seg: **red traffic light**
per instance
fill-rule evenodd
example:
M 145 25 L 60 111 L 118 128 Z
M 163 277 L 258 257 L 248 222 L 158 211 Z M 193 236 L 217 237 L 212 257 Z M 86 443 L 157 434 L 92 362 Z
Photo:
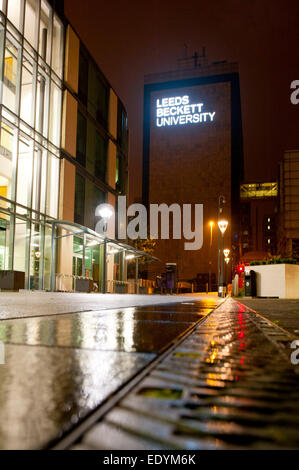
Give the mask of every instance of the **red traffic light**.
M 244 272 L 244 265 L 239 265 L 238 268 L 238 272 L 240 273 Z

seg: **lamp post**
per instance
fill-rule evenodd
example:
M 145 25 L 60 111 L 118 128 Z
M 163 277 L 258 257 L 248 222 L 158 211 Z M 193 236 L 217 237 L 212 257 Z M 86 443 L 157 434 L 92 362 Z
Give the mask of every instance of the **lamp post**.
M 212 290 L 211 285 L 211 263 L 212 265 L 211 256 L 212 243 L 213 237 L 213 230 L 214 222 L 212 221 L 209 222 L 210 230 L 210 237 L 209 254 L 210 255 L 209 258 L 209 292 L 213 291 Z
M 228 221 L 223 219 L 220 220 L 218 220 L 219 234 L 219 236 L 221 232 L 221 243 L 219 243 L 219 245 L 221 244 L 221 248 L 219 249 L 220 263 L 220 276 L 218 284 L 218 295 L 222 297 L 223 295 L 223 285 L 224 281 L 223 277 L 224 265 L 223 252 L 224 238 L 224 234 L 226 230 L 228 225 Z M 220 292 L 220 287 L 222 288 L 221 291 L 221 295 Z
M 219 296 L 219 292 L 220 274 L 220 230 L 218 230 L 218 255 L 217 274 L 218 294 Z M 225 196 L 221 195 L 220 194 L 218 201 L 218 214 L 217 223 L 220 221 L 223 209 L 223 205 L 224 205 L 226 201 Z
M 103 262 L 102 283 L 103 281 L 102 289 L 102 293 L 106 293 L 107 288 L 106 283 L 107 285 L 107 267 L 106 263 L 107 251 L 107 232 L 108 222 L 109 220 L 112 216 L 114 212 L 113 208 L 111 205 L 103 203 L 96 210 L 96 215 L 99 215 L 103 220 L 103 233 L 104 237 Z

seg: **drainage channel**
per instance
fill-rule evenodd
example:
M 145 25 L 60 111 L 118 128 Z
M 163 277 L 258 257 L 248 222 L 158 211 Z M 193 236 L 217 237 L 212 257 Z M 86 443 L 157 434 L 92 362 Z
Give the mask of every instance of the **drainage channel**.
M 160 362 L 167 358 L 170 353 L 174 350 L 193 333 L 200 323 L 204 322 L 210 314 L 216 310 L 224 301 L 224 300 L 216 304 L 208 306 L 213 308 L 206 309 L 206 315 L 201 318 L 185 330 L 161 349 L 156 357 L 140 371 L 132 377 L 122 386 L 110 396 L 94 411 L 64 436 L 60 439 L 50 444 L 49 448 L 53 450 L 63 450 L 72 448 L 77 445 L 77 443 L 83 440 L 87 432 L 104 419 L 105 415 L 127 396 L 130 392 L 136 388 L 140 382 L 156 368 Z M 195 305 L 198 303 L 189 301 L 179 304 L 183 306 L 188 306 Z M 165 305 L 157 306 L 158 307 L 167 309 L 167 305 Z M 174 304 L 169 304 L 168 307 L 173 309 Z
M 299 380 L 298 369 L 292 365 L 288 353 L 292 337 L 286 331 L 232 299 L 227 299 L 221 305 L 177 340 L 154 361 L 70 435 L 53 448 L 60 449 L 142 450 L 195 449 L 299 449 Z

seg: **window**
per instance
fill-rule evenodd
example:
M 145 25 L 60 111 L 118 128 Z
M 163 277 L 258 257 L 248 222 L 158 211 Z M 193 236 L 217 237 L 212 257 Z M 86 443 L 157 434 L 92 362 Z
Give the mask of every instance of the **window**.
M 38 1 L 36 0 L 26 0 L 25 13 L 24 35 L 28 42 L 36 49 L 37 43 L 37 33 L 38 11 Z
M 94 172 L 95 176 L 103 181 L 105 181 L 106 177 L 106 167 L 107 145 L 107 140 L 104 138 L 98 133 L 96 133 L 95 153 Z
M 55 145 L 59 148 L 60 142 L 60 135 L 61 117 L 60 119 L 61 113 L 61 90 L 52 81 L 51 85 L 50 104 L 50 113 L 49 140 Z
M 18 147 L 19 149 L 17 169 L 17 202 L 27 207 L 31 207 L 31 188 L 32 182 L 33 160 L 33 145 L 32 140 L 23 134 L 21 134 L 19 138 L 19 143 Z
M 18 108 L 18 82 L 20 63 L 20 47 L 16 41 L 12 37 L 8 32 L 5 45 L 4 71 L 3 90 L 3 104 L 11 110 L 17 114 Z
M 116 186 L 116 190 L 120 193 L 125 194 L 126 192 L 127 177 L 127 173 L 124 160 L 120 152 L 117 152 L 116 161 L 116 181 L 115 179 Z
M 35 126 L 36 130 L 42 134 L 47 137 L 48 126 L 49 104 L 49 89 L 50 83 L 49 77 L 41 67 L 39 67 L 37 77 L 36 103 L 36 117 Z M 55 119 L 58 116 L 59 108 L 57 114 L 55 112 Z
M 33 61 L 29 55 L 23 50 L 22 78 L 21 85 L 21 102 L 20 117 L 30 125 L 34 125 L 34 76 Z
M 59 181 L 59 169 L 60 161 L 57 157 L 50 153 L 48 153 L 47 170 L 47 182 L 46 187 L 47 185 L 46 208 L 46 214 L 54 218 L 57 218 L 58 206 Z
M 75 200 L 74 221 L 77 223 L 84 225 L 84 220 L 85 198 L 85 179 L 80 174 L 76 173 L 75 188 Z
M 21 24 L 22 10 L 21 6 L 22 4 L 22 0 L 9 0 L 8 3 L 7 15 L 12 24 L 19 30 L 20 30 Z
M 0 196 L 7 199 L 15 200 L 14 190 L 15 184 L 15 178 L 16 158 L 17 154 L 16 141 L 16 130 L 5 122 L 2 121 L 1 125 L 0 146 Z M 8 205 L 2 200 L 0 200 L 0 207 L 5 207 Z
M 96 109 L 96 119 L 100 122 L 106 125 L 107 125 L 108 119 L 108 106 L 109 90 L 107 86 L 105 85 L 101 79 L 97 77 L 96 82 L 96 101 L 95 105 Z
M 78 111 L 77 130 L 77 160 L 81 165 L 85 167 L 86 163 L 86 140 L 87 126 L 85 117 L 79 112 Z
M 126 152 L 127 150 L 127 115 L 125 109 L 119 99 L 118 101 L 118 109 L 117 130 L 117 139 L 118 143 L 123 151 Z
M 62 78 L 62 74 L 63 52 L 63 28 L 62 24 L 58 18 L 56 14 L 54 14 L 53 23 L 53 34 L 52 57 L 52 68 L 60 78 Z
M 78 96 L 79 98 L 85 106 L 87 106 L 88 96 L 88 61 L 84 54 L 83 55 L 82 50 L 80 50 L 79 63 L 79 70 L 78 91 Z
M 49 7 L 46 2 L 43 0 L 41 2 L 40 18 L 39 41 L 39 53 L 42 58 L 50 65 L 51 51 L 51 11 Z

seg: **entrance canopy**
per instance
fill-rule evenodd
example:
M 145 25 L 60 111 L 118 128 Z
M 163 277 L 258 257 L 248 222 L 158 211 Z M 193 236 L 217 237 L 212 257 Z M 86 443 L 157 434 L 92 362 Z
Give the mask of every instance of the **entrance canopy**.
M 135 258 L 137 264 L 138 262 L 138 258 L 146 258 L 146 261 L 159 261 L 159 259 L 143 251 L 135 249 L 133 246 L 127 244 L 100 234 L 87 227 L 81 225 L 74 222 L 70 222 L 62 220 L 53 220 L 50 219 L 45 221 L 52 226 L 51 276 L 51 291 L 55 291 L 56 258 L 57 240 L 62 238 L 71 236 L 81 238 L 83 242 L 83 271 L 84 273 L 85 253 L 86 248 L 98 245 L 103 245 L 104 260 L 103 273 L 103 292 L 106 292 L 106 259 L 108 255 L 122 252 L 128 260 Z

